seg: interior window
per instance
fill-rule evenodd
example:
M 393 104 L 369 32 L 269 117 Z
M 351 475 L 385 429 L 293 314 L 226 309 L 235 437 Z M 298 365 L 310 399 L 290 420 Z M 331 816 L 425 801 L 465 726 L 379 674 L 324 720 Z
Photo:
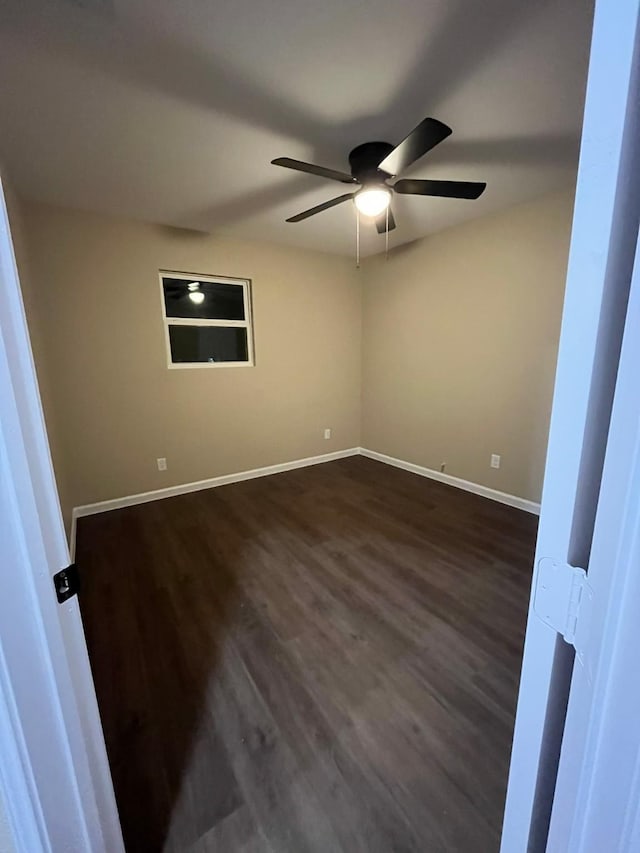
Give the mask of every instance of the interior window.
M 253 353 L 250 302 L 250 284 L 248 280 L 221 278 L 204 275 L 160 272 L 168 367 L 221 366 L 249 366 L 253 364 Z

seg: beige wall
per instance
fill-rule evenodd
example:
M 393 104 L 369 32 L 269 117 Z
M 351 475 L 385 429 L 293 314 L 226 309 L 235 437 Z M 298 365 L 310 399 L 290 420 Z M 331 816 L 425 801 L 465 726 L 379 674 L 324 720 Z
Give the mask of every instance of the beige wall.
M 231 240 L 28 203 L 21 205 L 21 231 L 26 239 L 28 257 L 19 266 L 25 273 L 25 300 L 48 420 L 54 428 L 51 444 L 67 523 L 71 507 L 355 446 L 359 441 L 360 418 L 361 286 L 352 261 L 320 253 Z M 167 370 L 158 276 L 158 268 L 252 278 L 256 367 Z M 158 472 L 155 458 L 168 457 L 168 471 Z M 332 438 L 324 441 L 323 428 L 332 428 Z
M 46 314 L 38 309 L 41 299 L 38 289 L 35 285 L 31 269 L 31 252 L 28 246 L 25 217 L 26 207 L 22 201 L 4 178 L 3 182 L 10 223 L 12 240 L 19 272 L 21 287 L 40 392 L 45 418 L 49 443 L 55 470 L 57 487 L 62 508 L 71 507 L 66 471 L 67 467 L 62 442 L 62 435 L 58 417 L 58 408 L 55 404 L 57 383 L 52 372 L 52 363 L 49 357 L 45 333 L 47 326 Z
M 540 499 L 570 232 L 573 195 L 569 191 L 465 223 L 393 252 L 388 261 L 377 255 L 364 266 L 363 317 L 362 446 L 436 470 L 446 461 L 446 473 L 535 501 Z M 492 452 L 502 455 L 500 470 L 488 467 Z
M 438 470 L 444 460 L 447 473 L 536 501 L 540 496 L 571 220 L 572 193 L 566 192 L 461 225 L 392 252 L 388 261 L 381 256 L 367 260 L 358 273 L 352 259 L 124 221 L 10 199 L 10 211 L 28 318 L 63 509 L 68 524 L 71 507 L 355 446 L 364 447 Z M 158 268 L 252 278 L 256 367 L 167 370 L 158 278 Z M 500 470 L 488 467 L 491 452 L 503 456 Z M 157 472 L 156 457 L 168 458 L 168 471 Z M 333 428 L 332 440 L 322 439 L 325 426 Z

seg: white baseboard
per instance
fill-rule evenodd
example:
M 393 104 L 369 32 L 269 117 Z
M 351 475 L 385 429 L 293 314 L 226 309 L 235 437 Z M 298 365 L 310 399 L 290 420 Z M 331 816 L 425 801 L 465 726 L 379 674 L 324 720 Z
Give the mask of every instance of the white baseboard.
M 528 512 L 539 515 L 540 509 L 540 504 L 526 499 L 503 492 L 431 469 L 374 451 L 359 447 L 359 454 L 384 463 L 455 487 Z
M 355 447 L 347 449 L 235 473 L 150 491 L 75 507 L 72 512 L 72 525 L 71 529 L 72 543 L 74 543 L 77 518 L 189 493 L 261 477 L 336 460 L 359 454 L 359 448 Z
M 360 447 L 355 447 L 343 450 L 250 470 L 216 477 L 75 507 L 72 512 L 70 539 L 71 560 L 75 559 L 75 547 L 77 518 L 198 491 L 315 465 L 356 455 L 360 455 L 482 496 L 538 515 L 541 505 L 531 501 L 386 455 Z
M 77 519 L 76 508 L 73 508 L 72 512 L 71 521 L 71 525 L 69 537 L 69 544 L 70 560 L 72 563 L 75 562 L 76 537 Z

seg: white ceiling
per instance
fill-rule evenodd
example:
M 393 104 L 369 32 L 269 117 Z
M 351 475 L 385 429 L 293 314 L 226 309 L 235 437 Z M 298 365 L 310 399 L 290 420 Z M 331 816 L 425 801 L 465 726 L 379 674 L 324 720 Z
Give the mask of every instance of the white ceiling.
M 225 0 L 0 0 L 0 163 L 20 192 L 29 198 L 149 221 L 352 254 L 356 230 L 353 206 L 347 203 L 295 225 L 284 218 L 344 192 L 344 185 L 271 166 L 272 158 L 285 155 L 348 171 L 347 154 L 356 144 L 377 139 L 397 143 L 427 114 L 452 126 L 453 134 L 406 173 L 415 177 L 486 181 L 487 189 L 479 201 L 396 197 L 393 205 L 399 228 L 389 236 L 392 245 L 408 242 L 431 232 L 570 184 L 575 177 L 592 16 L 592 0 Z M 364 254 L 382 250 L 384 241 L 370 224 L 363 228 Z

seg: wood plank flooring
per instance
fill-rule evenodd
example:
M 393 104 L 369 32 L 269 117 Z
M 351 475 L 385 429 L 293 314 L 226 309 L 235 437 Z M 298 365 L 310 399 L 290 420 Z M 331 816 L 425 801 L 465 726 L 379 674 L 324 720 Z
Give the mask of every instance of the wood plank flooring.
M 490 853 L 498 848 L 537 520 L 531 515 L 361 457 L 352 458 L 84 518 L 78 524 L 76 558 L 82 574 L 81 608 L 127 850 L 244 853 L 407 853 L 411 851 Z

